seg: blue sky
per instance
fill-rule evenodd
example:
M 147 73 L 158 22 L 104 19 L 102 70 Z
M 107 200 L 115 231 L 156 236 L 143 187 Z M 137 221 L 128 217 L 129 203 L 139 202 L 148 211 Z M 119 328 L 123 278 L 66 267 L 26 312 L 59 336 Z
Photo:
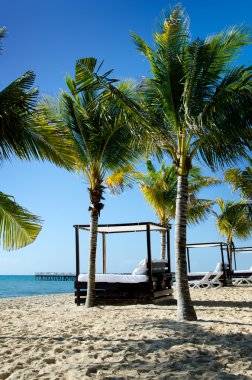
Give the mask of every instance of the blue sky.
M 148 64 L 135 48 L 131 40 L 129 31 L 134 31 L 151 44 L 153 34 L 162 18 L 162 11 L 177 3 L 173 1 L 155 0 L 92 0 L 61 0 L 45 1 L 27 0 L 7 0 L 1 6 L 0 26 L 6 26 L 8 33 L 4 41 L 4 51 L 0 59 L 0 90 L 31 68 L 36 74 L 36 82 L 41 94 L 45 93 L 56 96 L 60 89 L 65 88 L 64 79 L 66 74 L 73 74 L 76 59 L 92 56 L 104 61 L 104 69 L 114 69 L 113 77 L 122 79 L 127 78 L 135 79 L 148 74 Z M 15 159 L 11 162 L 4 162 L 1 167 L 1 191 L 14 196 L 17 202 L 39 216 L 44 220 L 42 232 L 34 243 L 20 250 L 12 252 L 0 251 L 0 274 L 32 274 L 37 271 L 74 271 L 75 267 L 74 224 L 89 224 L 87 182 L 73 173 L 69 173 L 48 163 L 32 162 L 22 162 Z M 181 2 L 190 16 L 192 37 L 201 37 L 218 32 L 231 25 L 243 23 L 251 26 L 252 0 L 231 0 L 192 1 L 186 0 Z M 143 199 L 138 189 L 134 188 L 117 197 L 106 194 L 105 207 L 101 214 L 100 223 L 119 223 L 145 221 L 156 221 L 156 217 Z M 127 236 L 110 237 L 108 243 L 108 271 L 123 272 L 131 271 L 136 263 L 145 256 L 145 235 L 127 234 Z M 214 221 L 211 217 L 206 223 L 188 229 L 188 242 L 200 242 L 223 241 L 216 231 Z M 192 270 L 212 270 L 219 258 L 217 251 L 209 252 L 203 251 L 192 254 Z M 235 199 L 228 185 L 223 185 L 201 195 L 212 199 L 221 196 L 225 199 Z M 86 271 L 88 258 L 88 234 L 84 231 L 81 236 L 82 252 L 82 270 Z M 241 269 L 249 268 L 252 264 L 252 255 L 245 255 L 237 260 Z M 251 47 L 247 47 L 238 61 L 247 65 L 251 64 Z M 153 253 L 157 258 L 159 254 L 159 238 L 156 234 L 153 240 Z M 252 245 L 252 238 L 245 242 L 237 242 L 237 246 Z M 101 269 L 101 259 L 98 253 L 97 270 Z M 173 241 L 174 228 L 170 234 Z

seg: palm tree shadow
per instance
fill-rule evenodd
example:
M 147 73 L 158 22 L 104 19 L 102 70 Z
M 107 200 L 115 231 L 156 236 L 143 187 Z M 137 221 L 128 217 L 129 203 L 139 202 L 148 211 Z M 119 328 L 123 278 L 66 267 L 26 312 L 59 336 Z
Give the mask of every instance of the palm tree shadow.
M 189 323 L 172 321 L 168 319 L 159 320 L 152 319 L 129 321 L 127 326 L 128 338 L 122 338 L 120 334 L 111 336 L 91 336 L 95 348 L 88 354 L 94 359 L 92 364 L 80 363 L 83 369 L 93 375 L 97 374 L 105 376 L 121 376 L 126 373 L 134 373 L 147 378 L 166 379 L 195 379 L 209 375 L 212 379 L 219 379 L 236 380 L 241 379 L 248 380 L 252 377 L 246 375 L 246 370 L 251 368 L 251 354 L 252 334 L 231 333 L 228 337 L 205 329 L 198 323 L 193 322 Z M 30 341 L 37 340 L 44 344 L 49 338 L 62 346 L 72 344 L 71 360 L 79 361 L 79 353 L 84 349 L 80 347 L 85 342 L 86 338 L 80 335 L 76 335 L 71 338 L 56 336 L 37 336 L 29 337 Z M 0 341 L 11 340 L 25 340 L 24 336 L 1 336 Z M 136 375 L 126 377 L 133 380 Z M 151 331 L 153 331 L 155 338 L 148 338 L 152 336 Z
M 194 306 L 213 307 L 220 307 L 224 308 L 228 307 L 233 308 L 242 308 L 246 307 L 248 308 L 252 308 L 252 302 L 248 301 L 247 302 L 243 301 L 231 301 L 219 300 L 221 301 L 213 300 L 193 300 L 193 304 Z
M 164 337 L 150 339 L 140 333 L 140 338 L 134 339 L 121 339 L 115 340 L 108 338 L 107 340 L 111 345 L 115 357 L 125 350 L 124 360 L 116 363 L 115 362 L 111 374 L 121 374 L 122 371 L 126 372 L 134 369 L 140 373 L 144 373 L 148 374 L 148 378 L 167 379 L 183 378 L 192 379 L 199 378 L 208 374 L 212 379 L 227 379 L 229 380 L 240 379 L 248 380 L 252 377 L 246 375 L 246 371 L 250 365 L 251 353 L 250 349 L 252 342 L 252 335 L 245 335 L 238 333 L 231 334 L 227 337 L 203 329 L 199 324 L 193 323 L 176 322 L 168 320 L 149 320 L 134 322 L 134 326 L 128 326 L 135 331 L 148 331 L 155 330 L 155 335 Z M 111 369 L 109 365 L 103 364 L 98 367 L 104 374 Z M 239 366 L 244 367 L 240 370 Z M 238 364 L 235 363 L 238 358 Z

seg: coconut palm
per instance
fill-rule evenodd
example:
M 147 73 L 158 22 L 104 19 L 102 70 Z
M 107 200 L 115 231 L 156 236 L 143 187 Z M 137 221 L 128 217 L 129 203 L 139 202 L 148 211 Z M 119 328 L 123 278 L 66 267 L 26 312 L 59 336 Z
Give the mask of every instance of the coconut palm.
M 146 162 L 147 172 L 146 174 L 138 172 L 134 174 L 134 176 L 139 184 L 144 197 L 153 209 L 158 218 L 160 223 L 166 225 L 172 221 L 170 220 L 175 219 L 177 187 L 177 172 L 174 165 L 166 166 L 165 161 L 161 161 L 160 170 L 156 170 L 150 159 Z M 187 214 L 187 219 L 189 224 L 193 224 L 198 223 L 206 219 L 211 210 L 211 206 L 215 203 L 213 201 L 197 198 L 197 195 L 202 188 L 221 182 L 218 179 L 201 175 L 201 171 L 198 167 L 194 167 L 190 170 L 189 179 L 189 191 Z M 161 258 L 165 259 L 166 241 L 166 234 L 161 232 Z
M 134 173 L 133 175 L 140 186 L 143 195 L 146 200 L 152 208 L 157 216 L 161 225 L 168 225 L 172 217 L 175 212 L 175 208 L 174 199 L 176 200 L 176 180 L 177 176 L 175 167 L 173 166 L 167 167 L 164 160 L 161 164 L 159 170 L 156 170 L 151 160 L 147 160 L 146 164 L 147 168 L 147 172 L 146 174 L 138 172 Z M 161 230 L 161 253 L 160 255 L 162 259 L 165 259 L 166 246 L 166 232 Z
M 82 173 L 87 180 L 89 185 L 88 189 L 90 201 L 90 244 L 89 265 L 88 269 L 89 277 L 86 303 L 86 307 L 93 307 L 95 303 L 95 275 L 98 219 L 102 209 L 107 177 L 110 177 L 107 183 L 111 183 L 111 174 L 114 173 L 113 182 L 121 178 L 120 172 L 124 173 L 129 166 L 137 157 L 137 150 L 132 150 L 131 143 L 132 137 L 129 125 L 134 123 L 129 112 L 125 111 L 114 95 L 100 85 L 95 78 L 95 74 L 100 71 L 100 67 L 96 68 L 97 62 L 95 58 L 87 58 L 76 61 L 75 78 L 67 76 L 66 81 L 69 92 L 64 91 L 59 95 L 58 104 L 53 104 L 48 100 L 43 103 L 45 119 L 68 134 L 76 153 L 76 170 Z M 123 83 L 118 86 L 118 91 L 126 93 L 128 97 L 134 96 L 135 92 L 128 83 Z M 109 73 L 105 73 L 103 77 L 107 77 Z
M 35 74 L 31 71 L 27 71 L 26 73 L 14 81 L 0 92 L 0 163 L 4 160 L 10 160 L 15 156 L 19 158 L 28 160 L 35 159 L 48 160 L 58 165 L 69 169 L 74 162 L 70 153 L 70 148 L 66 142 L 62 145 L 62 137 L 58 131 L 42 123 L 40 113 L 35 110 L 38 88 L 32 88 L 35 78 Z M 11 196 L 0 193 L 0 238 L 2 246 L 8 250 L 20 248 L 32 242 L 37 236 L 41 229 L 40 218 L 32 214 L 17 204 Z M 0 43 L 6 32 L 5 28 L 0 28 Z
M 175 225 L 175 239 L 176 273 L 178 304 L 178 318 L 184 320 L 195 320 L 197 317 L 191 301 L 188 283 L 186 260 L 186 234 L 187 218 L 188 178 L 194 157 L 200 159 L 212 169 L 233 163 L 244 152 L 245 146 L 250 144 L 251 138 L 252 67 L 234 66 L 234 62 L 242 47 L 251 42 L 247 29 L 243 26 L 235 26 L 217 34 L 203 39 L 190 40 L 189 20 L 185 13 L 180 6 L 176 6 L 172 12 L 166 18 L 159 32 L 155 32 L 154 37 L 155 48 L 151 48 L 143 39 L 132 32 L 132 36 L 138 49 L 149 61 L 152 77 L 143 79 L 139 89 L 145 110 L 145 117 L 150 119 L 148 138 L 171 157 L 176 167 L 178 178 Z
M 243 202 L 238 202 L 230 201 L 226 202 L 221 198 L 219 198 L 216 200 L 220 210 L 219 212 L 212 211 L 216 218 L 216 225 L 218 230 L 221 235 L 226 237 L 229 250 L 229 254 L 230 270 L 232 270 L 232 257 L 233 239 L 235 238 L 244 240 L 251 236 L 252 232 L 252 220 L 248 216 L 246 208 L 242 207 Z

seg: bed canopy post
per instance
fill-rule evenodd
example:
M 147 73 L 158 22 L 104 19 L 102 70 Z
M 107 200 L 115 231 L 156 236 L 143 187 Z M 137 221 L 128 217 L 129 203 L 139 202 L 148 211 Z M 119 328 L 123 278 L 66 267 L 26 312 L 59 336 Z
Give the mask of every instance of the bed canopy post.
M 186 250 L 187 258 L 187 265 L 188 271 L 190 274 L 191 271 L 190 262 L 189 249 L 187 246 Z
M 75 233 L 76 249 L 76 281 L 78 281 L 78 277 L 80 273 L 80 268 L 79 251 L 79 227 L 77 226 L 75 226 Z
M 227 245 L 227 253 L 228 265 L 228 269 L 227 274 L 226 274 L 228 279 L 232 278 L 231 277 L 231 266 L 230 259 L 230 255 L 232 255 L 233 248 L 231 248 L 233 247 L 229 248 L 229 245 Z M 229 250 L 230 248 L 231 252 L 229 252 Z
M 147 271 L 148 271 L 147 273 L 149 278 L 149 282 L 152 282 L 152 266 L 151 249 L 151 245 L 150 230 L 150 226 L 148 223 L 146 226 L 146 230 L 147 236 L 146 234 L 147 240 L 147 256 L 148 260 Z
M 235 247 L 233 251 L 234 260 L 235 270 L 237 270 L 236 256 L 235 249 Z
M 223 244 L 221 242 L 220 246 L 221 250 L 222 264 L 223 272 L 224 282 L 225 286 L 227 284 L 227 280 L 226 271 L 224 260 L 223 248 Z M 227 249 L 228 251 L 228 248 Z
M 103 260 L 103 274 L 107 273 L 106 272 L 106 235 L 103 231 L 102 236 L 102 244 Z
M 167 253 L 168 267 L 168 271 L 170 274 L 171 270 L 171 259 L 170 255 L 171 257 L 170 252 L 170 227 L 168 224 L 167 233 L 166 231 L 167 237 Z

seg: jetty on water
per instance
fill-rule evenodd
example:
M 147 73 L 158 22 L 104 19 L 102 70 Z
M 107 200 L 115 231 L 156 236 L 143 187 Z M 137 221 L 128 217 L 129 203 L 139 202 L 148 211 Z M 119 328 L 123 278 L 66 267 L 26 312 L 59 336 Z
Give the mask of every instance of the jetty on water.
M 35 278 L 36 280 L 51 281 L 73 281 L 76 279 L 76 275 L 72 273 L 65 273 L 47 272 L 38 272 L 36 273 L 35 274 Z

